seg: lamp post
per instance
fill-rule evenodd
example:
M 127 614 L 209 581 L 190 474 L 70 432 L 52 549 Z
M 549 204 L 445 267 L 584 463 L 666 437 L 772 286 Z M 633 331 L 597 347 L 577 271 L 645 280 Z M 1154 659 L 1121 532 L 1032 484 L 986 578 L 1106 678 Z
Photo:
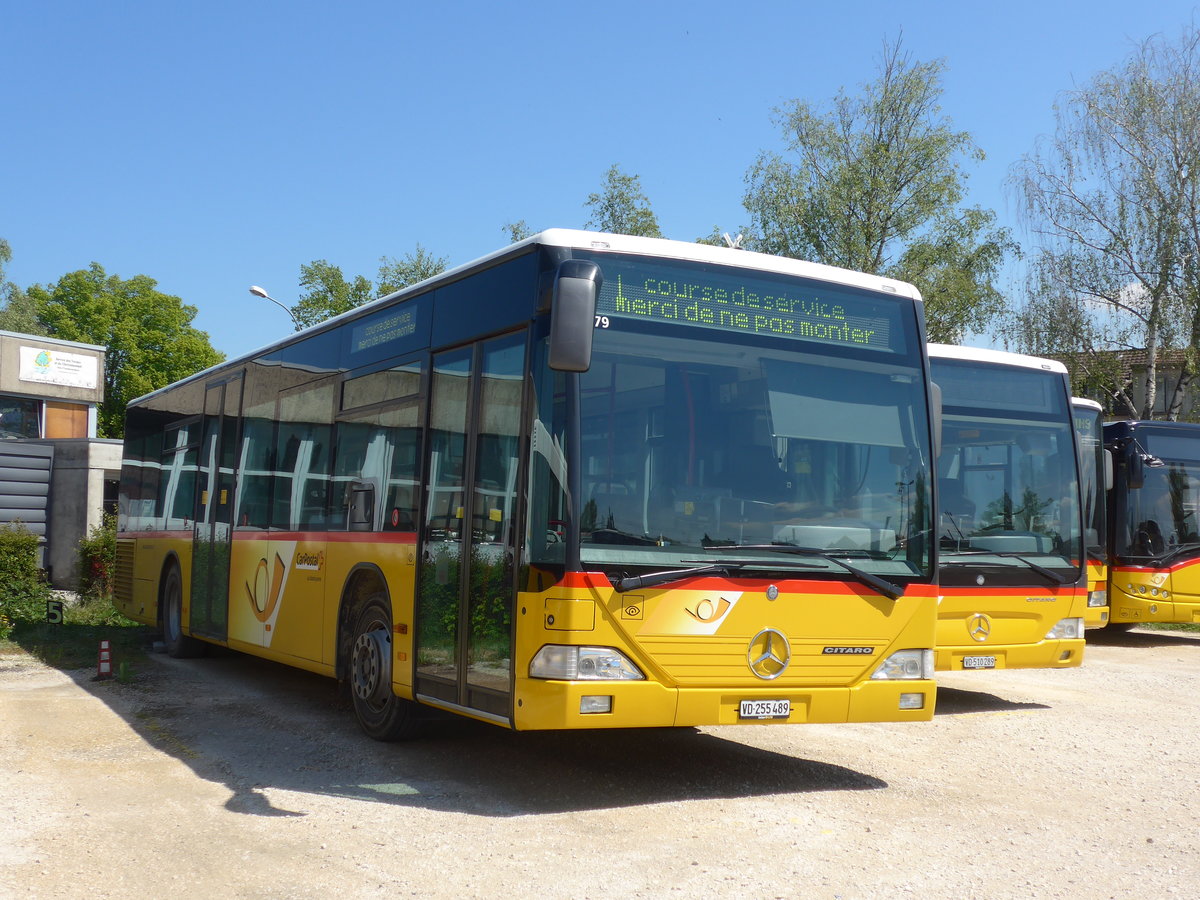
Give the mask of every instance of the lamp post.
M 292 321 L 295 328 L 298 332 L 302 328 L 301 323 L 297 321 L 296 317 L 290 308 L 270 295 L 265 289 L 257 285 L 250 285 L 249 292 L 255 296 L 264 299 L 276 304 L 286 312 Z

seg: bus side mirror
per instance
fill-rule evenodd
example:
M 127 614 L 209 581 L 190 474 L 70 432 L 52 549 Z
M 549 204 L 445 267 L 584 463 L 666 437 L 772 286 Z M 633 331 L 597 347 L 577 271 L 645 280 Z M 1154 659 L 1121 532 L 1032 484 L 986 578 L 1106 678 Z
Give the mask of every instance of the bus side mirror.
M 1126 448 L 1126 454 L 1127 484 L 1130 489 L 1141 489 L 1144 484 L 1144 462 L 1135 442 L 1130 442 Z
M 1104 449 L 1103 454 L 1103 489 L 1108 492 L 1113 488 L 1114 482 L 1114 461 L 1112 451 L 1108 449 Z
M 582 260 L 565 260 L 559 267 L 555 277 L 552 302 L 549 365 L 552 370 L 570 372 L 585 372 L 590 368 L 597 299 L 603 279 L 599 266 L 593 262 Z
M 942 392 L 940 386 L 934 382 L 930 382 L 931 390 L 931 416 L 932 426 L 933 454 L 935 462 L 940 455 L 942 446 Z

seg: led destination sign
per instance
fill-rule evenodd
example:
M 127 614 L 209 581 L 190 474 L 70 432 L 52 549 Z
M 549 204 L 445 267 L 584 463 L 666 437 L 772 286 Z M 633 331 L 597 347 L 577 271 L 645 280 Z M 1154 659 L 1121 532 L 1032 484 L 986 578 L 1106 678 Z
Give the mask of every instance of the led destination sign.
M 809 281 L 740 277 L 736 271 L 716 271 L 625 262 L 607 258 L 598 260 L 605 275 L 596 313 L 628 320 L 685 324 L 751 334 L 800 339 L 868 349 L 902 352 L 904 341 L 900 315 L 904 303 L 833 285 Z

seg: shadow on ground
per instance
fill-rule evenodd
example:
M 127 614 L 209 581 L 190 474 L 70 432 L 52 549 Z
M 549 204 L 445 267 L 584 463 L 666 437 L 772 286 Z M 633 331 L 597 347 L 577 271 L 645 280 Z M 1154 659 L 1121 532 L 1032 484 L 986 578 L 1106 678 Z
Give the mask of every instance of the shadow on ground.
M 198 660 L 176 660 L 160 655 L 147 656 L 131 683 L 93 682 L 88 671 L 74 673 L 78 684 L 104 701 L 149 743 L 187 764 L 202 778 L 226 785 L 232 793 L 227 808 L 252 815 L 303 815 L 304 799 L 272 803 L 266 789 L 341 797 L 488 816 L 509 816 L 567 812 L 679 801 L 835 790 L 878 790 L 888 783 L 855 770 L 755 747 L 693 729 L 643 729 L 518 733 L 456 717 L 433 722 L 424 737 L 410 742 L 383 745 L 360 734 L 349 706 L 329 679 L 243 655 L 228 653 Z
M 1048 709 L 1049 705 L 1033 702 L 1022 702 L 1006 699 L 990 693 L 948 687 L 939 685 L 937 693 L 936 716 L 965 714 L 985 712 Z
M 1092 644 L 1117 647 L 1124 646 L 1145 648 L 1158 647 L 1193 647 L 1200 651 L 1200 632 L 1138 628 L 1127 630 L 1109 627 L 1102 629 L 1090 630 L 1085 634 L 1087 643 Z

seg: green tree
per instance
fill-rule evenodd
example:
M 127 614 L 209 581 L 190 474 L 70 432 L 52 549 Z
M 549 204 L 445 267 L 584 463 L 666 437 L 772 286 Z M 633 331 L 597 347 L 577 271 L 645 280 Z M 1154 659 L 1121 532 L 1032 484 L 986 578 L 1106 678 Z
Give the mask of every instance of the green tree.
M 357 307 L 375 298 L 374 286 L 370 279 L 358 274 L 348 281 L 340 268 L 324 260 L 317 260 L 301 266 L 299 283 L 302 289 L 299 301 L 290 308 L 297 331 Z
M 378 293 L 382 296 L 416 284 L 441 273 L 446 270 L 448 260 L 443 257 L 435 257 L 427 251 L 418 243 L 415 250 L 401 259 L 382 257 L 378 273 Z
M 1175 41 L 1158 36 L 1142 43 L 1121 65 L 1100 73 L 1080 89 L 1064 94 L 1056 108 L 1056 130 L 1013 168 L 1013 179 L 1037 245 L 1025 303 L 1008 330 L 1018 349 L 1068 358 L 1077 374 L 1100 384 L 1117 412 L 1144 418 L 1154 417 L 1159 359 L 1166 350 L 1183 350 L 1183 373 L 1166 405 L 1168 419 L 1177 419 L 1186 393 L 1200 367 L 1200 164 L 1200 33 L 1193 25 Z M 1134 403 L 1130 376 L 1112 361 L 1113 350 L 1143 350 L 1147 361 L 1142 404 Z
M 530 227 L 523 218 L 515 222 L 509 222 L 504 224 L 501 229 L 507 236 L 511 243 L 517 243 L 531 236 L 536 233 L 534 229 Z
M 1019 251 L 1008 230 L 997 226 L 994 212 L 961 205 L 965 195 L 965 163 L 984 159 L 968 133 L 955 130 L 940 108 L 944 62 L 913 62 L 899 42 L 885 43 L 877 78 L 853 97 L 840 90 L 827 110 L 793 99 L 776 112 L 789 155 L 764 151 L 747 173 L 744 203 L 751 217 L 749 248 L 915 282 L 925 298 L 931 340 L 960 342 L 968 331 L 981 331 L 1005 309 L 1005 300 L 993 284 L 1007 255 Z
M 111 438 L 122 436 L 125 406 L 130 400 L 220 362 L 225 357 L 211 346 L 207 333 L 191 326 L 198 309 L 182 302 L 181 298 L 159 292 L 155 280 L 141 274 L 127 280 L 108 275 L 100 264 L 93 262 L 88 269 L 68 273 L 53 285 L 31 287 L 28 292 L 37 309 L 38 319 L 52 336 L 62 339 L 105 346 L 104 397 L 99 409 L 98 435 Z
M 418 244 L 415 250 L 400 259 L 382 256 L 377 276 L 378 284 L 363 275 L 357 275 L 348 281 L 341 268 L 322 259 L 301 266 L 300 274 L 301 296 L 299 301 L 290 308 L 297 331 L 368 303 L 376 298 L 413 285 L 443 272 L 448 264 L 445 258 L 435 257 Z
M 590 194 L 584 204 L 591 212 L 585 227 L 611 233 L 651 237 L 663 237 L 657 219 L 651 208 L 648 198 L 642 193 L 639 176 L 623 174 L 615 163 L 607 172 L 601 192 Z
M 5 278 L 5 269 L 12 259 L 11 247 L 5 239 L 0 238 L 0 330 L 26 334 L 47 336 L 47 331 L 38 319 L 35 305 L 27 293 Z

